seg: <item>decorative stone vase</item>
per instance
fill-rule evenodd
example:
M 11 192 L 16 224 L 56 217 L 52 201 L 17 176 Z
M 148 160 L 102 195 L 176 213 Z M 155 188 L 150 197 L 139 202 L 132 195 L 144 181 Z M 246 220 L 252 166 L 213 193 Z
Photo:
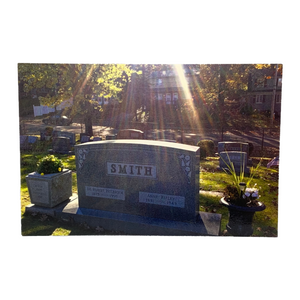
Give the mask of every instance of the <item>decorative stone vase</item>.
M 227 225 L 226 226 L 227 231 L 232 235 L 235 236 L 251 236 L 253 233 L 252 223 L 254 214 L 258 211 L 262 211 L 266 208 L 264 204 L 262 202 L 258 202 L 259 205 L 255 207 L 249 207 L 237 206 L 230 203 L 226 201 L 224 197 L 220 199 L 220 203 L 224 206 L 228 208 L 229 216 L 229 221 Z
M 68 199 L 72 196 L 72 170 L 65 169 L 59 173 L 47 174 L 43 176 L 36 172 L 31 173 L 26 176 L 26 180 L 29 192 L 31 203 L 38 206 L 47 207 L 51 208 L 59 204 Z

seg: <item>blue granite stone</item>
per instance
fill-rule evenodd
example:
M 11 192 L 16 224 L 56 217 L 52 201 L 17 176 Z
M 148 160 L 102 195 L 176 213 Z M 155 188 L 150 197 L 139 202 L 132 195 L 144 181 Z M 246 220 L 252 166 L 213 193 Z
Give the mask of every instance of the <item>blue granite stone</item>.
M 144 140 L 113 140 L 109 141 L 91 142 L 75 146 L 79 207 L 84 208 L 123 213 L 171 220 L 194 221 L 199 213 L 199 147 L 174 143 Z
M 54 131 L 53 134 L 53 138 L 61 137 L 65 137 L 70 139 L 70 143 L 71 145 L 75 145 L 76 142 L 75 133 L 66 131 Z

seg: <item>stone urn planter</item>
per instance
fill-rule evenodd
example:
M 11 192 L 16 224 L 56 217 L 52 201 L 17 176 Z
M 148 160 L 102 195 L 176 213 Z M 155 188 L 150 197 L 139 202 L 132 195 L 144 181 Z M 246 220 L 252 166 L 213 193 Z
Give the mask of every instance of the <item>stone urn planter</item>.
M 266 208 L 264 204 L 258 201 L 256 206 L 249 207 L 245 206 L 240 206 L 232 204 L 224 199 L 226 198 L 224 197 L 219 201 L 222 205 L 228 208 L 229 218 L 228 224 L 226 226 L 227 232 L 234 236 L 250 236 L 253 234 L 253 230 L 252 223 L 255 212 L 262 211 Z
M 31 203 L 40 206 L 52 208 L 63 202 L 68 199 L 72 196 L 72 171 L 65 168 L 62 172 L 42 175 L 37 172 L 32 172 L 26 176 L 26 180 L 29 192 Z
M 26 180 L 29 192 L 31 203 L 39 206 L 51 208 L 59 204 L 68 199 L 72 196 L 72 170 L 64 169 L 63 166 L 62 161 L 53 155 L 48 155 L 39 160 L 38 165 L 37 171 L 31 173 L 26 176 Z

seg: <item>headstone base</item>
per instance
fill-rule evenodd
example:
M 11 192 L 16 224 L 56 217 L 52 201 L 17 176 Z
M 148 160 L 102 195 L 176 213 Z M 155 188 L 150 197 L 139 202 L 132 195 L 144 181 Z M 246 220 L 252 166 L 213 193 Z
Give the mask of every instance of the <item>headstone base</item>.
M 68 202 L 51 209 L 34 205 L 28 205 L 26 208 L 26 213 L 42 213 L 60 219 L 77 223 L 84 223 L 93 228 L 100 227 L 104 229 L 119 232 L 119 235 L 149 235 L 172 236 L 217 236 L 220 234 L 221 214 L 200 212 L 197 221 L 193 222 L 188 222 L 174 221 L 154 218 L 106 211 L 100 210 L 80 208 L 78 205 L 78 197 L 73 195 Z

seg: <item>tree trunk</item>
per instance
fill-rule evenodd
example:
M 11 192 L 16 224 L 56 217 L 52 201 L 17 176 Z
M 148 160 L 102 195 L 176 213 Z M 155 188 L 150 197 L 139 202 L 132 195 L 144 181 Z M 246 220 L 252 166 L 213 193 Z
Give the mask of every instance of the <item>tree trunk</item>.
M 225 91 L 226 73 L 225 75 L 226 70 L 225 69 L 225 65 L 220 65 L 219 68 L 219 85 L 218 100 L 220 123 L 221 130 L 223 131 L 224 123 L 224 101 L 225 97 L 224 95 Z
M 87 115 L 86 115 L 84 119 L 85 127 L 85 133 L 89 136 L 93 136 L 93 133 L 92 120 L 91 116 Z
M 276 94 L 277 81 L 278 65 L 277 63 L 274 67 L 275 71 L 274 80 L 273 90 L 271 106 L 271 113 L 270 126 L 273 127 L 274 115 L 274 110 Z

